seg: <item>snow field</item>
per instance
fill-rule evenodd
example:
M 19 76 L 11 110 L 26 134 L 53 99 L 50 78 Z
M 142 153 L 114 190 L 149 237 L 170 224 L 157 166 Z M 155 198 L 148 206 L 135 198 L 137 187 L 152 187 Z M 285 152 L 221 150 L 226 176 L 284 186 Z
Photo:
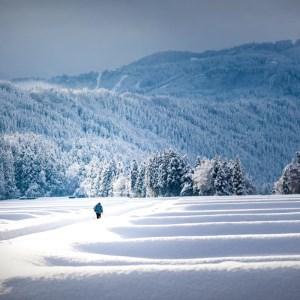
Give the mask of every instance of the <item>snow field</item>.
M 82 199 L 48 198 L 33 200 L 0 201 L 0 270 L 1 290 L 0 299 L 89 299 L 93 298 L 106 299 L 222 299 L 300 299 L 300 195 L 288 196 L 200 197 L 141 199 L 109 198 L 101 199 L 104 209 L 104 217 L 97 221 L 91 208 L 99 199 Z

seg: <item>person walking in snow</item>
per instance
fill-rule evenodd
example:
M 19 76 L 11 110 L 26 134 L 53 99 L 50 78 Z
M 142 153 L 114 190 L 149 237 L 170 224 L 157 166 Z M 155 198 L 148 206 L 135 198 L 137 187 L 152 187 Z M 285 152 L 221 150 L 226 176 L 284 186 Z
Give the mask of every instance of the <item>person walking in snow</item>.
M 100 202 L 96 204 L 94 208 L 94 211 L 96 214 L 97 219 L 101 218 L 101 214 L 103 213 L 103 208 L 101 203 Z

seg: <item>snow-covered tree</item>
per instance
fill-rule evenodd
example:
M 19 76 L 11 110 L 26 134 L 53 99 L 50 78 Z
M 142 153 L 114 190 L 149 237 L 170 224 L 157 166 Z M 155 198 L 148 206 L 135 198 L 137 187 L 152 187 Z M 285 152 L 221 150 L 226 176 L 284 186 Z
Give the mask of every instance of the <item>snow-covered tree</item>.
M 167 159 L 167 190 L 166 195 L 169 196 L 176 196 L 180 195 L 181 189 L 182 191 L 184 181 L 184 177 L 188 171 L 187 164 L 184 158 L 178 154 L 171 150 L 168 151 L 164 153 L 164 155 Z
M 198 195 L 214 195 L 215 191 L 214 186 L 215 169 L 216 161 L 203 158 L 205 159 L 200 160 L 194 170 L 194 172 L 192 176 L 193 184 L 193 194 Z
M 246 194 L 246 190 L 244 176 L 242 171 L 241 164 L 239 159 L 237 159 L 234 161 L 233 168 L 233 179 L 232 177 L 233 193 L 236 195 L 242 195 Z
M 0 198 L 4 198 L 3 199 L 16 197 L 20 194 L 16 185 L 15 174 L 14 161 L 11 149 L 8 145 L 2 145 L 2 147 L 0 147 L 0 170 L 2 174 L 0 176 Z
M 218 166 L 217 171 L 214 180 L 215 193 L 218 195 L 228 195 L 228 181 L 227 175 L 225 171 L 225 163 L 221 163 L 220 161 L 217 162 Z
M 178 154 L 171 150 L 167 150 L 162 153 L 157 154 L 150 158 L 147 164 L 146 177 L 146 186 L 148 195 L 157 196 L 175 196 L 179 195 L 183 187 L 183 176 L 188 172 L 187 165 L 185 159 Z
M 85 170 L 85 175 L 83 180 L 80 185 L 80 192 L 89 197 L 95 197 L 99 195 L 100 193 L 100 189 L 102 174 L 104 166 L 103 165 L 103 161 L 95 157 L 94 157 L 86 167 Z M 79 193 L 79 191 L 76 192 Z
M 193 170 L 192 170 L 189 168 L 187 168 L 187 172 L 183 175 L 182 180 L 182 188 L 180 194 L 182 196 L 192 196 L 194 192 L 193 189 Z
M 146 171 L 146 167 L 144 163 L 140 166 L 135 188 L 135 192 L 137 197 L 145 197 L 146 195 L 146 179 L 145 175 Z
M 296 155 L 292 162 L 285 167 L 282 173 L 282 175 L 279 179 L 274 185 L 274 192 L 280 194 L 296 194 L 300 193 L 300 152 L 296 152 Z
M 100 183 L 98 196 L 105 197 L 111 196 L 113 192 L 113 188 L 112 186 L 114 177 L 115 177 L 117 171 L 116 164 L 114 161 L 112 161 L 106 164 L 106 167 L 105 165 L 102 172 L 101 177 Z
M 217 158 L 211 160 L 205 159 L 198 161 L 194 169 L 189 168 L 186 158 L 171 150 L 167 150 L 153 155 L 143 163 L 135 161 L 124 163 L 120 160 L 116 163 L 114 158 L 107 159 L 96 151 L 92 158 L 88 154 L 91 149 L 86 149 L 83 145 L 72 148 L 75 152 L 71 154 L 53 142 L 35 134 L 16 134 L 0 138 L 0 198 L 9 198 L 21 196 L 47 196 L 73 194 L 77 196 L 102 197 L 120 194 L 140 197 L 151 196 L 210 195 L 246 194 L 252 192 L 252 187 L 248 180 L 239 163 Z M 288 180 L 285 175 L 283 179 L 283 190 L 288 191 L 289 183 L 284 183 Z
M 112 188 L 112 195 L 116 197 L 129 197 L 130 195 L 130 178 L 126 175 L 122 174 L 118 174 L 120 175 L 113 181 Z
M 247 194 L 251 194 L 254 192 L 254 188 L 250 181 L 246 175 L 243 171 L 241 164 L 239 160 L 234 160 L 234 161 L 223 159 L 218 157 L 211 160 L 205 159 L 198 163 L 194 170 L 193 177 L 192 175 L 193 182 L 193 186 L 194 194 L 201 195 L 228 195 L 235 194 L 240 195 Z
M 163 183 L 159 183 L 159 168 L 161 164 L 160 159 L 161 161 L 159 154 L 156 154 L 149 158 L 146 164 L 146 174 L 145 178 L 146 184 L 146 195 L 149 197 L 157 197 L 159 194 L 160 187 Z
M 62 160 L 61 153 L 56 144 L 40 136 L 32 134 L 18 134 L 10 136 L 5 136 L 1 141 L 1 164 L 4 171 L 3 176 L 6 188 L 6 198 L 16 197 L 19 195 L 33 196 L 52 195 L 63 195 L 65 191 L 64 182 L 65 184 L 65 167 Z
M 138 168 L 138 164 L 137 164 L 136 160 L 134 160 L 131 167 L 130 174 L 130 188 L 132 195 L 135 195 L 136 193 L 136 185 L 139 172 Z

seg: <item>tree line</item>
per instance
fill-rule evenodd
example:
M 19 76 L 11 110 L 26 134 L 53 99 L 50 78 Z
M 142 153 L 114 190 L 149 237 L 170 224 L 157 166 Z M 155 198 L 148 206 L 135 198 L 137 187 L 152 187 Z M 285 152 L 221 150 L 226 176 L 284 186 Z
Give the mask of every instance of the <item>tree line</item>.
M 79 197 L 100 197 L 117 196 L 140 197 L 160 197 L 206 195 L 242 195 L 255 193 L 255 189 L 244 169 L 239 159 L 231 160 L 219 157 L 198 159 L 192 167 L 186 157 L 171 149 L 151 154 L 143 160 L 135 160 L 124 162 L 113 157 L 110 159 L 97 155 L 83 159 L 78 159 L 77 155 L 73 156 L 68 152 L 64 151 L 55 143 L 35 134 L 17 134 L 7 137 L 2 136 L 0 142 L 0 199 L 14 198 L 24 196 L 28 197 L 73 195 Z
M 102 89 L 92 90 L 79 90 L 52 88 L 36 88 L 24 90 L 13 84 L 0 81 L 0 135 L 35 134 L 55 143 L 71 156 L 72 162 L 83 160 L 86 165 L 94 156 L 109 160 L 113 154 L 115 161 L 124 160 L 128 161 L 133 157 L 140 161 L 150 153 L 170 147 L 186 154 L 192 165 L 198 155 L 211 158 L 218 154 L 224 157 L 234 158 L 238 155 L 247 171 L 252 177 L 259 191 L 268 187 L 270 192 L 272 183 L 277 179 L 284 165 L 298 148 L 300 141 L 299 101 L 295 98 L 270 96 L 262 98 L 258 95 L 229 95 L 222 97 L 218 94 L 204 96 L 200 98 L 180 98 L 168 96 L 146 96 L 129 93 L 122 94 Z

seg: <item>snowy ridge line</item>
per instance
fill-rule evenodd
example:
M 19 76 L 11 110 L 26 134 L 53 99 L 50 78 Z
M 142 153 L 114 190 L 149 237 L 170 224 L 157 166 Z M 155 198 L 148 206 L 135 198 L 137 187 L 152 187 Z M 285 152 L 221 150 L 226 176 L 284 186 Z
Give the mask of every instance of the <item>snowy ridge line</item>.
M 6 209 L 0 209 L 0 214 L 12 214 L 10 215 L 17 214 L 28 214 L 40 216 L 40 215 L 53 214 L 61 214 L 70 213 L 74 211 L 73 209 L 69 208 L 67 209 L 50 209 L 46 211 L 43 212 L 38 209 L 33 210 L 31 209 L 26 210 L 22 209 L 15 209 L 14 213 L 10 210 Z
M 23 227 L 15 229 L 11 229 L 1 230 L 0 233 L 0 241 L 3 240 L 7 240 L 15 238 L 26 235 L 43 232 L 46 231 L 56 229 L 65 226 L 80 222 L 82 222 L 90 219 L 89 217 L 75 218 L 74 217 L 66 220 L 56 220 L 55 222 L 41 223 L 36 224 L 31 226 L 30 225 Z
M 217 206 L 220 205 L 245 205 L 262 204 L 266 205 L 271 204 L 299 204 L 300 206 L 300 201 L 297 200 L 293 201 L 294 200 L 281 201 L 277 200 L 279 201 L 238 201 L 218 202 L 212 202 L 206 201 L 208 202 L 200 202 L 190 203 L 192 202 L 186 203 L 179 203 L 174 205 L 177 206 L 182 207 L 186 206 L 203 205 L 203 206 L 212 204 Z
M 221 205 L 226 204 L 230 205 L 231 204 L 269 204 L 288 203 L 300 203 L 300 200 L 288 199 L 290 200 L 284 200 L 280 199 L 282 200 L 274 200 L 276 201 L 268 200 L 255 200 L 251 201 L 247 200 L 243 201 L 236 200 L 226 201 L 203 201 L 193 202 L 187 201 L 186 203 L 183 199 L 183 201 L 179 203 L 180 202 L 173 204 L 176 206 L 183 206 L 202 205 L 209 205 L 213 204 L 216 205 L 220 204 Z
M 25 203 L 21 203 L 19 204 L 12 200 L 9 200 L 0 202 L 0 206 L 1 205 L 0 209 L 24 209 L 23 206 L 26 206 L 26 209 L 39 209 L 43 208 L 43 204 L 28 205 L 28 207 Z M 47 203 L 47 208 L 49 208 L 54 207 L 60 209 L 64 209 L 79 208 L 81 209 L 85 207 L 88 208 L 90 207 L 90 203 L 83 205 L 79 203 L 70 203 L 70 205 L 62 204 L 58 204 L 57 206 L 54 202 L 52 205 L 52 202 L 49 206 Z M 8 202 L 9 202 L 11 201 L 14 203 L 7 203 Z M 20 200 L 19 200 L 20 202 L 22 201 Z M 1 203 L 4 202 L 6 202 L 5 203 Z
M 175 224 L 177 223 L 171 224 L 147 224 L 143 225 L 135 224 L 128 227 L 137 228 L 149 228 L 154 227 L 152 228 L 159 227 L 167 227 L 165 228 L 172 227 L 180 227 L 185 226 L 189 227 L 198 226 L 203 226 L 216 225 L 220 226 L 225 225 L 251 225 L 276 224 L 283 224 L 281 225 L 288 224 L 295 224 L 300 225 L 300 220 L 270 220 L 266 221 L 230 221 L 210 222 L 189 223 L 185 223 Z M 118 228 L 118 226 L 115 227 Z
M 108 199 L 107 197 L 101 198 L 102 197 L 94 198 L 83 198 L 69 199 L 64 197 L 58 198 L 60 197 L 54 199 L 45 197 L 32 200 L 0 200 L 0 210 L 3 209 L 21 209 L 30 210 L 35 209 L 40 210 L 46 207 L 48 211 L 54 208 L 55 210 L 68 209 L 90 209 L 96 201 L 104 201 Z M 121 204 L 124 199 L 123 197 L 122 200 L 118 197 L 110 198 L 108 203 L 114 205 Z M 147 204 L 143 203 L 139 203 L 142 201 L 132 198 L 134 199 L 130 199 L 130 204 L 138 203 L 144 206 Z M 150 205 L 154 201 L 149 198 L 148 205 Z
M 203 215 L 205 216 L 197 215 L 188 217 L 184 216 L 176 217 L 170 217 L 162 218 L 164 217 L 151 218 L 151 217 L 143 219 L 144 218 L 135 218 L 131 220 L 131 223 L 135 225 L 146 225 L 175 224 L 179 224 L 188 223 L 193 224 L 207 222 L 213 222 L 217 223 L 221 222 L 246 221 L 266 221 L 279 220 L 283 221 L 288 220 L 300 220 L 300 213 L 287 213 L 285 214 L 258 214 L 254 215 L 248 214 L 242 215 L 244 214 L 231 214 L 226 217 L 226 214 L 216 215 Z
M 278 203 L 272 202 L 268 203 L 228 203 L 230 204 L 224 203 L 213 204 L 207 203 L 202 203 L 185 205 L 181 205 L 182 209 L 187 210 L 193 210 L 197 209 L 198 210 L 202 208 L 202 206 L 205 210 L 205 207 L 214 207 L 215 210 L 220 210 L 232 207 L 232 209 L 235 209 L 235 207 L 243 209 L 243 207 L 247 208 L 260 208 L 258 207 L 265 208 L 275 208 L 288 205 L 293 208 L 300 208 L 300 202 L 289 202 L 291 203 L 280 202 Z
M 255 239 L 246 238 L 242 239 L 211 239 L 169 240 L 164 239 L 158 240 L 125 240 L 113 242 L 83 244 L 79 245 L 74 249 L 87 253 L 94 253 L 104 255 L 108 255 L 116 257 L 134 257 L 161 259 L 189 259 L 215 257 L 251 256 L 276 255 L 294 255 L 299 253 L 300 249 L 300 239 L 291 238 L 261 239 Z
M 300 239 L 300 232 L 298 233 L 282 233 L 260 234 L 245 234 L 239 235 L 235 234 L 227 235 L 220 235 L 216 236 L 212 235 L 198 236 L 187 236 L 183 235 L 173 236 L 149 237 L 135 238 L 129 238 L 121 240 L 116 240 L 112 242 L 114 243 L 131 242 L 135 243 L 135 242 L 160 241 L 180 241 L 215 240 L 231 240 L 256 239 L 261 240 L 270 239 L 278 239 L 282 238 L 291 239 Z M 107 241 L 102 241 L 101 244 L 110 243 L 112 241 L 105 242 Z
M 228 212 L 231 214 L 238 214 L 242 212 L 251 213 L 254 215 L 264 214 L 266 212 L 300 212 L 300 209 L 288 207 L 288 208 L 273 208 L 251 209 L 241 209 L 209 210 L 195 210 L 191 211 L 185 210 L 170 210 L 167 212 L 161 212 L 153 214 L 148 214 L 147 217 L 157 216 L 158 217 L 162 217 L 169 216 L 173 217 L 182 216 L 187 216 L 192 215 L 190 216 L 198 215 L 200 216 L 204 214 L 207 215 L 213 215 L 221 213 L 222 214 Z
M 247 263 L 250 262 L 283 262 L 287 261 L 291 262 L 300 261 L 300 255 L 267 255 L 265 256 L 238 256 L 216 257 L 201 258 L 173 259 L 158 259 L 152 258 L 126 257 L 126 258 L 118 256 L 113 258 L 107 257 L 104 259 L 102 258 L 86 259 L 78 257 L 71 258 L 68 256 L 58 256 L 44 257 L 43 265 L 68 266 L 114 266 L 135 265 L 146 265 L 150 264 L 155 265 L 175 265 L 179 264 L 184 265 L 190 265 L 212 263 L 218 263 L 226 261 L 241 262 Z
M 249 209 L 266 208 L 270 209 L 277 208 L 287 208 L 286 204 L 282 203 L 276 204 L 263 204 L 265 203 L 260 204 L 256 204 L 252 205 L 247 203 L 248 204 L 235 204 L 237 205 L 230 204 L 226 205 L 226 204 L 211 205 L 211 204 L 200 205 L 196 205 L 182 206 L 182 211 L 186 212 L 190 212 L 202 210 L 203 208 L 203 211 L 210 210 L 217 212 L 228 210 L 234 211 L 242 209 L 242 210 Z M 290 203 L 289 205 L 288 203 L 288 207 L 294 209 L 298 209 L 300 208 L 300 204 L 298 204 L 294 203 L 294 204 Z
M 235 195 L 221 196 L 199 196 L 201 197 L 200 201 L 199 199 L 191 199 L 191 196 L 187 199 L 184 197 L 179 198 L 176 205 L 183 203 L 190 204 L 206 202 L 209 203 L 228 203 L 232 201 L 233 202 L 269 202 L 284 202 L 292 200 L 299 201 L 300 201 L 300 194 L 295 194 L 291 195 L 275 195 L 269 196 L 255 195 L 233 196 Z
M 16 214 L 14 213 L 20 214 L 24 213 L 25 214 L 30 214 L 43 215 L 51 213 L 63 213 L 70 212 L 71 210 L 69 207 L 67 210 L 63 209 L 50 209 L 46 212 L 43 212 L 38 209 L 30 209 L 16 208 L 12 208 L 16 211 L 12 212 L 11 209 L 5 208 L 0 208 L 0 214 Z
M 259 262 L 261 261 L 253 262 L 225 261 L 221 261 L 216 263 L 184 264 L 175 265 L 169 264 L 156 264 L 124 265 L 123 264 L 121 269 L 120 266 L 101 266 L 101 272 L 99 272 L 99 266 L 77 266 L 75 271 L 80 271 L 80 273 L 74 274 L 74 270 L 72 266 L 64 266 L 64 274 L 61 273 L 61 267 L 57 266 L 53 266 L 51 272 L 43 274 L 43 278 L 47 278 L 47 274 L 51 280 L 58 276 L 64 276 L 69 273 L 72 277 L 76 276 L 81 277 L 85 272 L 90 275 L 92 273 L 99 275 L 113 272 L 114 274 L 123 273 L 127 273 L 133 271 L 140 271 L 144 273 L 159 271 L 206 271 L 204 270 L 213 271 L 220 271 L 227 270 L 225 271 L 260 270 L 267 270 L 282 269 L 284 268 L 300 270 L 300 262 L 296 261 L 272 261 L 274 262 L 267 261 Z
M 250 213 L 240 213 L 234 214 L 230 213 L 228 214 L 222 213 L 219 213 L 215 214 L 198 214 L 192 215 L 186 214 L 188 215 L 170 216 L 159 216 L 153 215 L 154 216 L 136 217 L 134 218 L 138 220 L 140 219 L 143 220 L 147 220 L 166 219 L 178 219 L 185 218 L 187 219 L 213 217 L 220 217 L 227 216 L 225 217 L 238 216 L 250 216 L 257 217 L 257 216 Z M 300 209 L 299 211 L 292 212 L 294 211 L 289 212 L 275 213 L 262 213 L 258 215 L 260 216 L 277 216 L 296 215 L 300 215 Z
M 201 232 L 190 229 L 184 231 L 180 228 L 169 227 L 165 232 L 161 227 L 155 231 L 142 228 L 137 232 L 132 227 L 123 226 L 117 230 L 112 230 L 123 238 L 112 241 L 101 241 L 94 243 L 74 244 L 74 248 L 84 253 L 95 253 L 103 255 L 130 257 L 169 259 L 195 258 L 245 256 L 278 255 L 294 255 L 299 253 L 300 249 L 300 237 L 299 228 L 297 232 L 277 233 L 267 232 L 257 233 L 247 233 L 248 227 L 244 229 L 238 227 L 232 232 L 231 227 L 225 228 L 220 225 L 221 232 L 217 235 L 214 229 L 208 226 L 206 232 Z M 246 232 L 238 232 L 246 229 Z
M 81 279 L 95 275 L 99 278 L 106 275 L 110 275 L 110 279 L 114 275 L 122 274 L 127 276 L 136 271 L 141 276 L 148 273 L 164 271 L 173 272 L 175 273 L 180 272 L 190 271 L 195 273 L 205 271 L 214 271 L 241 272 L 241 275 L 245 271 L 253 271 L 257 270 L 261 272 L 269 270 L 281 270 L 285 269 L 290 270 L 300 270 L 300 262 L 288 261 L 278 261 L 272 262 L 268 261 L 264 262 L 246 262 L 224 261 L 215 263 L 170 265 L 172 264 L 154 264 L 129 265 L 101 266 L 100 271 L 98 266 L 77 266 L 75 271 L 73 266 L 64 266 L 62 271 L 62 266 L 51 266 L 51 270 L 45 271 L 40 275 L 32 275 L 30 278 L 30 282 L 38 280 L 39 278 L 45 280 L 49 279 L 51 282 L 56 279 L 66 279 L 69 275 L 71 279 Z M 0 291 L 0 300 L 1 298 L 1 289 Z M 132 281 L 131 286 L 132 288 Z
M 212 236 L 235 235 L 247 235 L 252 234 L 261 235 L 270 234 L 299 233 L 300 230 L 299 225 L 295 226 L 294 224 L 285 224 L 284 226 L 280 224 L 276 226 L 276 228 L 274 224 L 265 224 L 239 225 L 241 224 L 234 225 L 230 224 L 224 225 L 218 225 L 217 223 L 212 225 L 208 225 L 184 226 L 172 226 L 168 227 L 160 226 L 153 227 L 141 226 L 136 228 L 123 226 L 124 227 L 116 227 L 111 231 L 117 234 L 124 238 L 133 238 L 156 237 L 169 237 L 173 236 L 175 237 L 179 235 L 182 236 Z

